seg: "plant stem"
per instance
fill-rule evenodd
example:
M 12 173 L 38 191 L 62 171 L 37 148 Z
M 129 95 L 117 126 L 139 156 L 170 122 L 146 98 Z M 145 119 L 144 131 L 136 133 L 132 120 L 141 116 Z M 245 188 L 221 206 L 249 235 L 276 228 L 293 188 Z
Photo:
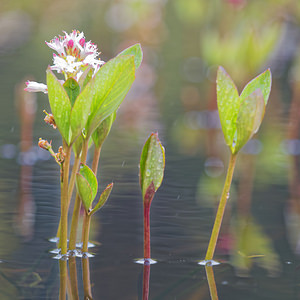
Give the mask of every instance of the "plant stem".
M 76 243 L 78 226 L 79 214 L 80 214 L 81 200 L 78 194 L 77 192 L 76 194 L 71 224 L 70 237 L 69 246 L 69 250 L 75 250 L 76 248 Z M 82 152 L 81 157 L 81 163 L 85 164 L 86 162 L 87 155 L 88 149 L 88 138 L 85 138 L 83 142 Z
M 61 178 L 61 221 L 60 242 L 61 254 L 66 256 L 67 252 L 67 244 L 68 222 L 68 189 L 69 171 L 70 159 L 71 151 L 71 147 L 69 146 L 64 142 L 63 143 L 63 147 L 65 155 L 65 159 L 63 163 L 62 164 L 61 173 L 62 171 Z
M 80 156 L 76 157 L 75 156 L 75 160 L 73 165 L 71 174 L 69 183 L 68 192 L 68 208 L 69 210 L 70 203 L 72 196 L 75 184 L 76 174 L 77 173 L 80 162 Z M 60 220 L 56 236 L 59 237 L 61 225 L 61 221 Z
M 84 215 L 82 231 L 82 244 L 83 242 L 82 248 L 82 252 L 88 252 L 88 244 L 90 227 L 91 217 L 85 211 Z M 95 148 L 92 166 L 92 170 L 96 176 L 100 155 L 101 150 L 101 146 Z
M 59 260 L 60 278 L 60 283 L 59 296 L 59 300 L 66 300 L 66 295 L 67 277 L 67 261 L 65 260 Z
M 215 280 L 213 271 L 213 267 L 211 266 L 206 265 L 205 268 L 208 282 L 210 294 L 211 296 L 211 300 L 218 300 L 217 290 Z
M 100 147 L 95 147 L 93 160 L 92 165 L 92 170 L 96 176 L 97 174 L 97 173 L 99 161 L 101 149 L 101 145 Z
M 144 201 L 144 259 L 146 259 L 151 258 L 150 251 L 151 251 L 150 248 L 150 203 Z
M 82 230 L 82 243 L 83 243 L 82 247 L 82 251 L 83 253 L 88 252 L 88 245 L 89 235 L 90 227 L 91 215 L 88 215 L 85 210 L 84 217 L 84 218 Z
M 231 154 L 228 167 L 227 174 L 223 190 L 220 200 L 215 220 L 210 240 L 206 255 L 205 260 L 212 260 L 213 258 L 220 230 L 225 209 L 227 201 L 229 197 L 229 192 L 232 180 L 235 165 L 236 161 L 237 153 L 233 154 Z

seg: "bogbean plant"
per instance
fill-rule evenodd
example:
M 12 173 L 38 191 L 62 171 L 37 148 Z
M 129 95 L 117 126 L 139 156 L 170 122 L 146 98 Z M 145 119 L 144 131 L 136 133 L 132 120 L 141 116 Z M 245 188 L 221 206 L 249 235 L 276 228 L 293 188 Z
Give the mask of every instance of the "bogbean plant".
M 83 241 L 82 251 L 87 253 L 89 228 L 91 216 L 102 207 L 108 198 L 113 186 L 112 184 L 108 185 L 93 209 L 92 204 L 96 196 L 98 187 L 96 175 L 99 157 L 102 144 L 108 134 L 115 117 L 116 111 L 129 90 L 135 78 L 135 71 L 140 66 L 142 59 L 142 51 L 140 45 L 136 44 L 126 49 L 107 62 L 100 60 L 97 46 L 90 41 L 85 41 L 84 33 L 74 30 L 69 34 L 64 31 L 64 36 L 56 37 L 46 44 L 57 53 L 53 55 L 53 66 L 47 67 L 47 85 L 27 80 L 25 89 L 29 92 L 44 92 L 48 95 L 51 113 L 46 112 L 45 122 L 58 129 L 62 137 L 62 145 L 55 154 L 50 141 L 40 139 L 39 146 L 49 151 L 60 167 L 61 201 L 61 215 L 58 233 L 60 250 L 63 257 L 67 255 L 68 249 L 75 251 L 78 222 L 81 201 L 85 210 L 82 241 Z M 71 226 L 69 248 L 67 243 L 68 221 L 69 206 L 75 184 L 77 188 Z M 92 169 L 86 165 L 86 160 L 88 149 L 92 142 L 95 146 L 95 150 Z M 70 159 L 72 150 L 76 158 L 70 173 Z M 60 77 L 55 76 L 54 71 L 58 73 Z
M 218 237 L 224 213 L 227 200 L 229 197 L 229 193 L 236 161 L 237 155 L 242 148 L 258 130 L 264 117 L 266 107 L 271 89 L 271 73 L 269 69 L 262 73 L 247 84 L 239 96 L 236 86 L 230 77 L 222 67 L 219 67 L 217 74 L 217 102 L 221 125 L 226 143 L 229 147 L 231 153 L 229 163 L 228 169 L 215 220 L 210 240 L 205 259 L 205 263 L 210 263 L 213 258 Z

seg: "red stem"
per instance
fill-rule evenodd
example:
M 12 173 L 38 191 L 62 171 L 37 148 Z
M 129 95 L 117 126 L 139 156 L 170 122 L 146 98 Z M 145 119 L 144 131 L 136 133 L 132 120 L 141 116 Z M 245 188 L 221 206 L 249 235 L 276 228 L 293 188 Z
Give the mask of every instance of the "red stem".
M 148 203 L 144 202 L 144 259 L 147 259 L 151 257 L 150 252 L 150 203 Z

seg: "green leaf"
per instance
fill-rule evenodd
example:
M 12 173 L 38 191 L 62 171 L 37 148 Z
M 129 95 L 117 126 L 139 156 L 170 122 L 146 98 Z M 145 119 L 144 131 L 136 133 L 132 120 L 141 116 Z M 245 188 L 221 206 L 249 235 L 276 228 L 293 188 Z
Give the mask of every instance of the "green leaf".
M 255 90 L 259 88 L 262 92 L 264 99 L 265 104 L 266 106 L 268 101 L 271 88 L 272 80 L 271 76 L 271 72 L 269 68 L 267 70 L 256 77 L 247 84 L 243 90 L 240 96 L 240 97 L 242 101 L 255 91 Z
M 140 183 L 142 191 L 143 199 L 145 195 L 148 188 L 151 184 L 153 182 L 156 191 L 160 186 L 162 182 L 163 178 L 165 163 L 165 152 L 164 148 L 158 138 L 158 133 L 152 133 L 146 142 L 143 148 L 140 161 Z
M 82 201 L 86 211 L 88 213 L 94 199 L 97 193 L 98 185 L 96 177 L 91 169 L 87 166 L 83 164 L 81 164 L 79 170 L 79 171 L 76 175 L 76 185 L 78 193 Z
M 101 123 L 96 129 L 93 133 L 92 136 L 94 143 L 97 148 L 101 147 L 104 141 L 108 135 L 112 126 L 113 123 L 116 117 L 116 112 L 114 112 L 104 120 Z
M 113 187 L 113 183 L 112 183 L 108 185 L 102 193 L 97 204 L 96 205 L 90 213 L 91 215 L 95 213 L 97 211 L 102 208 L 105 203 L 106 203 L 111 192 Z
M 143 58 L 143 54 L 142 49 L 140 43 L 136 44 L 127 48 L 118 54 L 118 56 L 123 55 L 133 55 L 134 57 L 135 68 L 138 69 L 141 63 Z
M 219 66 L 217 74 L 217 98 L 220 120 L 226 143 L 229 147 L 232 145 L 236 131 L 236 123 L 237 117 L 239 110 L 240 104 L 240 100 L 237 89 L 234 83 L 230 77 L 222 67 Z
M 79 157 L 81 153 L 82 149 L 83 142 L 83 138 L 82 135 L 79 135 L 77 139 L 74 141 L 73 145 L 72 149 L 73 147 L 73 151 L 76 157 Z
M 265 110 L 265 106 L 264 97 L 261 90 L 257 89 L 241 102 L 240 110 L 237 119 L 237 130 L 236 145 L 232 145 L 232 150 L 231 148 L 233 154 L 237 152 L 252 138 L 253 134 L 257 132 L 264 116 Z
M 77 98 L 72 108 L 70 118 L 70 122 L 72 133 L 72 141 L 74 141 L 81 133 L 83 129 L 86 125 L 90 112 L 91 104 L 92 104 L 93 96 L 90 89 L 86 86 Z
M 82 90 L 85 87 L 86 85 L 92 78 L 93 74 L 93 70 L 91 66 L 89 66 L 82 74 L 80 77 L 78 82 Z
M 232 80 L 223 68 L 219 66 L 217 77 L 217 97 L 220 120 L 226 143 L 230 147 L 232 154 L 237 153 L 258 130 L 262 121 L 265 111 L 265 107 L 268 101 L 271 88 L 271 73 L 269 69 L 255 78 L 246 85 L 240 97 Z
M 91 107 L 91 112 L 88 119 L 86 127 L 87 135 L 91 135 L 95 129 L 99 126 L 99 124 L 117 109 L 125 97 L 131 86 L 135 78 L 135 68 L 133 56 L 119 56 L 105 63 L 96 74 L 92 80 L 87 84 L 84 90 L 86 97 L 92 97 L 93 101 Z
M 71 104 L 67 93 L 64 88 L 50 69 L 49 67 L 47 70 L 47 81 L 48 93 L 49 101 L 52 113 L 55 120 L 56 125 L 67 144 L 70 145 L 71 141 L 70 134 L 70 122 Z
M 78 83 L 75 79 L 71 78 L 68 78 L 63 85 L 69 97 L 71 104 L 71 106 L 73 106 L 76 99 L 80 92 L 80 87 Z

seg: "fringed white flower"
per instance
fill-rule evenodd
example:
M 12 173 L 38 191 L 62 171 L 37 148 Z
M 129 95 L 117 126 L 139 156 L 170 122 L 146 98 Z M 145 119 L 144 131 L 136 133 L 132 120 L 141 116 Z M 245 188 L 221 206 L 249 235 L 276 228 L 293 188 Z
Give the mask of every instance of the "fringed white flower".
M 99 54 L 97 46 L 90 41 L 86 42 L 84 34 L 85 33 L 74 30 L 69 34 L 63 30 L 65 35 L 56 37 L 49 42 L 45 42 L 50 48 L 57 52 L 57 54 L 53 54 L 53 64 L 50 68 L 52 70 L 63 74 L 66 80 L 71 77 L 78 81 L 83 72 L 89 67 L 93 69 L 93 77 L 105 62 L 98 58 Z M 29 92 L 42 92 L 47 93 L 47 85 L 40 83 L 29 81 L 27 81 L 25 90 Z
M 49 42 L 45 42 L 49 47 L 57 52 L 57 56 L 55 53 L 53 60 L 54 64 L 51 69 L 64 74 L 66 78 L 73 77 L 78 78 L 78 73 L 81 73 L 82 70 L 89 66 L 93 67 L 94 74 L 98 71 L 100 66 L 104 64 L 104 61 L 102 61 L 98 58 L 99 54 L 97 46 L 90 41 L 88 42 L 85 41 L 84 33 L 74 30 L 69 34 L 65 32 L 65 36 L 56 37 Z
M 42 92 L 46 94 L 48 93 L 47 85 L 45 85 L 45 84 L 32 81 L 27 81 L 26 84 L 26 88 L 23 90 L 30 92 Z

